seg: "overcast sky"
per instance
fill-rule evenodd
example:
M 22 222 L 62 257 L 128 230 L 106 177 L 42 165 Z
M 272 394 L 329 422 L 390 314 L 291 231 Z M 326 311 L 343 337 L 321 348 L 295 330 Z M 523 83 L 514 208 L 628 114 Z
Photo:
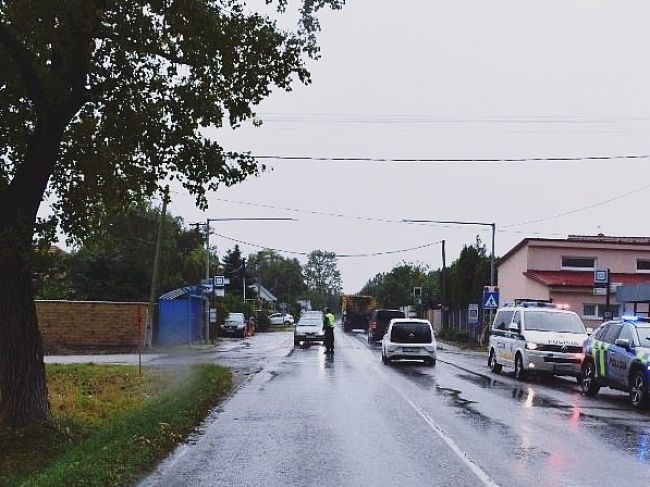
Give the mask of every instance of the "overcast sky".
M 257 110 L 265 125 L 221 132 L 216 136 L 226 148 L 260 155 L 460 159 L 475 158 L 559 157 L 641 154 L 650 153 L 650 28 L 650 2 L 627 0 L 491 0 L 350 0 L 344 10 L 322 15 L 322 59 L 311 66 L 313 83 L 306 87 L 297 85 L 292 93 L 277 92 Z M 650 160 L 636 161 L 490 163 L 391 163 L 271 162 L 272 171 L 235 187 L 212 193 L 210 197 L 256 204 L 390 220 L 418 218 L 496 222 L 501 231 L 497 235 L 496 253 L 503 254 L 525 236 L 564 236 L 571 234 L 650 235 L 650 223 L 646 211 L 650 198 Z M 232 222 L 215 225 L 214 232 L 263 246 L 302 252 L 319 248 L 340 253 L 371 253 L 412 247 L 446 239 L 448 261 L 455 259 L 464 243 L 472 243 L 477 234 L 489 244 L 489 228 L 419 226 L 316 215 L 212 200 L 206 214 L 194 209 L 192 197 L 174 193 L 170 210 L 192 223 L 210 217 L 296 217 L 297 222 L 263 223 Z M 418 261 L 436 268 L 441 264 L 439 245 L 420 250 L 381 257 L 340 259 L 345 292 L 357 292 L 371 276 L 404 261 Z M 513 227 L 505 226 L 540 219 L 629 193 L 645 185 L 649 186 L 604 205 L 566 216 Z M 233 242 L 213 236 L 221 254 Z M 257 248 L 241 245 L 246 254 Z

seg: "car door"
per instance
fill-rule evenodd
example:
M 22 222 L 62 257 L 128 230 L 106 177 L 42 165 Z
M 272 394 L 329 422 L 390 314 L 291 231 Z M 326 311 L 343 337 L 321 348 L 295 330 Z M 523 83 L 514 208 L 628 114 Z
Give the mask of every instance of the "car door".
M 632 361 L 635 357 L 634 348 L 636 344 L 635 331 L 628 325 L 624 325 L 620 327 L 620 332 L 608 350 L 607 365 L 610 369 L 609 375 L 613 381 L 623 386 L 627 386 L 629 370 Z M 630 348 L 625 348 L 616 344 L 619 339 L 629 340 Z
M 596 360 L 596 369 L 598 372 L 598 376 L 608 383 L 618 383 L 616 377 L 621 375 L 617 369 L 615 359 L 616 355 L 615 348 L 619 348 L 614 345 L 615 340 L 617 339 L 623 327 L 619 324 L 612 323 L 605 332 L 601 339 L 600 355 Z
M 516 310 L 513 316 L 512 322 L 507 331 L 507 335 L 505 351 L 505 359 L 510 363 L 514 364 L 515 355 L 519 341 L 522 327 L 522 310 Z
M 498 361 L 503 363 L 507 358 L 505 352 L 507 344 L 507 339 L 508 328 L 512 320 L 513 311 L 507 310 L 499 310 L 495 316 L 490 339 Z

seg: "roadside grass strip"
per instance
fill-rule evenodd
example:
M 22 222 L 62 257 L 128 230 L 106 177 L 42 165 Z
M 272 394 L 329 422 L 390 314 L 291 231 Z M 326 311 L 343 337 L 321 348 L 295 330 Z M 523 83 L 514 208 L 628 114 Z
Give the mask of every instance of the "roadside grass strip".
M 48 365 L 48 385 L 54 421 L 50 424 L 37 426 L 22 430 L 0 429 L 0 485 L 41 486 L 77 485 L 82 486 L 114 486 L 131 484 L 146 473 L 188 436 L 218 402 L 232 387 L 232 375 L 228 369 L 212 364 L 204 364 L 172 369 L 145 369 L 144 377 L 138 377 L 136 366 L 92 365 Z

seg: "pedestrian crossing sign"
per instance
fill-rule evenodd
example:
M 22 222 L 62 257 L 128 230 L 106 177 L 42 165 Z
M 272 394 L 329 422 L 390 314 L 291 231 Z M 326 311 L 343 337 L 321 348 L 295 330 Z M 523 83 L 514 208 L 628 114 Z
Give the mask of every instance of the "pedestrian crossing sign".
M 499 305 L 499 290 L 487 290 L 487 289 L 483 291 L 483 309 L 497 309 Z

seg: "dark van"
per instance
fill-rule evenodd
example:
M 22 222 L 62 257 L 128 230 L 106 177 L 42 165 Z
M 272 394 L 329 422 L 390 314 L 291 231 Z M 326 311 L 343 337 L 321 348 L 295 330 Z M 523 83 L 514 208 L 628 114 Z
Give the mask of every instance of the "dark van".
M 401 318 L 405 318 L 405 313 L 399 310 L 381 309 L 373 310 L 369 320 L 368 333 L 368 341 L 369 343 L 381 341 L 387 329 L 391 319 Z

